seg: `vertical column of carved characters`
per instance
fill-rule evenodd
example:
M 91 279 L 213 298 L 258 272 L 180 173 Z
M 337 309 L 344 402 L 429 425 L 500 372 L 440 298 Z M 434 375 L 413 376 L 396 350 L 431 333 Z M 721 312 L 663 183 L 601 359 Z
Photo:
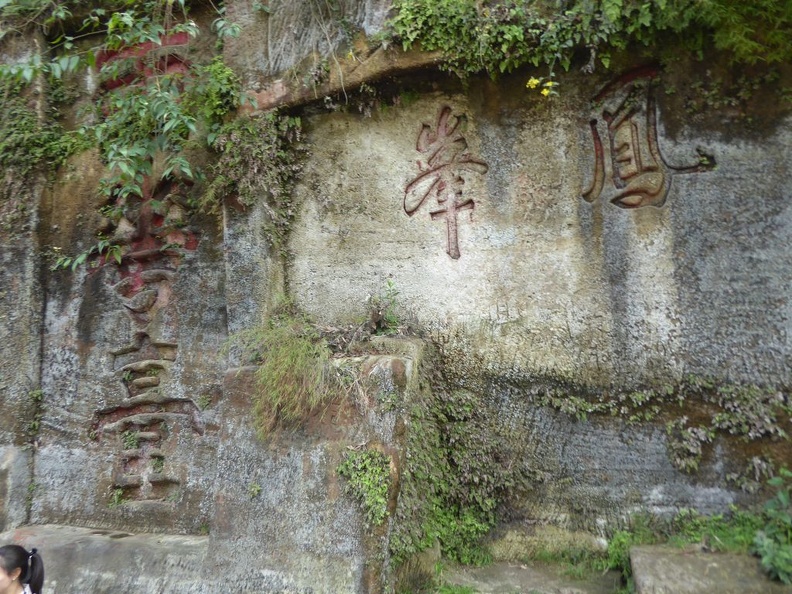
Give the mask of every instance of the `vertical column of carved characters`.
M 165 215 L 159 214 L 142 202 L 134 214 L 126 213 L 135 221 L 134 232 L 128 235 L 126 244 L 129 248 L 118 268 L 119 281 L 113 286 L 120 302 L 131 321 L 134 336 L 131 343 L 113 352 L 114 368 L 125 388 L 127 396 L 121 404 L 97 412 L 96 422 L 101 434 L 113 433 L 119 436 L 121 452 L 115 471 L 114 488 L 122 489 L 138 501 L 166 502 L 177 496 L 181 480 L 168 470 L 165 443 L 171 423 L 188 423 L 198 434 L 203 432 L 198 405 L 190 399 L 179 399 L 168 396 L 166 383 L 170 376 L 170 369 L 178 354 L 178 343 L 156 336 L 161 325 L 158 315 L 169 306 L 173 283 L 182 258 L 182 252 L 197 249 L 197 239 L 194 233 L 185 229 L 182 223 L 183 210 L 169 195 L 170 184 L 166 183 L 152 195 L 167 209 Z
M 182 423 L 202 435 L 203 426 L 199 409 L 191 399 L 169 397 L 166 392 L 171 367 L 177 356 L 178 343 L 160 338 L 156 330 L 158 313 L 168 307 L 174 278 L 185 251 L 196 250 L 198 243 L 195 233 L 187 228 L 187 211 L 179 182 L 171 179 L 156 183 L 148 176 L 143 180 L 141 197 L 117 198 L 113 206 L 119 214 L 118 222 L 108 230 L 113 233 L 112 240 L 124 249 L 118 272 L 120 279 L 112 286 L 131 322 L 132 340 L 129 344 L 113 351 L 114 372 L 124 387 L 124 401 L 94 412 L 93 431 L 97 437 L 113 436 L 119 449 L 113 475 L 113 490 L 123 490 L 125 498 L 151 503 L 166 503 L 178 493 L 180 478 L 168 467 L 166 445 L 171 427 Z M 106 82 L 105 88 L 144 84 L 147 77 L 184 71 L 189 65 L 171 49 L 189 42 L 186 34 L 162 36 L 161 45 L 150 42 L 99 57 L 101 61 L 128 60 L 134 65 L 128 76 Z
M 96 423 L 100 434 L 115 434 L 121 451 L 114 470 L 113 489 L 123 489 L 126 496 L 138 500 L 156 499 L 151 478 L 160 479 L 164 468 L 164 457 L 161 446 L 167 428 L 160 415 L 162 411 L 164 382 L 177 351 L 177 344 L 152 341 L 149 332 L 149 325 L 157 310 L 167 306 L 169 290 L 161 290 L 172 280 L 174 272 L 170 270 L 146 270 L 143 262 L 128 258 L 121 265 L 119 273 L 122 278 L 114 287 L 131 321 L 133 339 L 130 344 L 114 351 L 114 371 L 125 388 L 126 396 L 119 405 L 96 411 Z

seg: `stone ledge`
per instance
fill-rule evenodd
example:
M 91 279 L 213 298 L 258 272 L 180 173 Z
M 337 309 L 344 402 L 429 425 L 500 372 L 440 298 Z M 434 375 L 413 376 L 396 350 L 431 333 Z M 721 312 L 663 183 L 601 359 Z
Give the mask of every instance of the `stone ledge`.
M 666 546 L 639 546 L 631 548 L 630 555 L 636 594 L 791 594 L 792 587 L 771 581 L 762 573 L 759 560 L 753 556 L 722 553 L 711 553 L 674 548 Z
M 441 60 L 440 52 L 409 51 L 405 52 L 395 48 L 385 49 L 381 46 L 371 50 L 362 58 L 357 55 L 343 58 L 339 56 L 331 62 L 328 80 L 313 87 L 308 87 L 298 80 L 277 79 L 264 83 L 260 91 L 247 90 L 246 94 L 255 100 L 255 107 L 246 104 L 245 110 L 250 112 L 269 110 L 278 107 L 290 107 L 312 102 L 330 96 L 346 93 L 366 82 L 439 64 Z

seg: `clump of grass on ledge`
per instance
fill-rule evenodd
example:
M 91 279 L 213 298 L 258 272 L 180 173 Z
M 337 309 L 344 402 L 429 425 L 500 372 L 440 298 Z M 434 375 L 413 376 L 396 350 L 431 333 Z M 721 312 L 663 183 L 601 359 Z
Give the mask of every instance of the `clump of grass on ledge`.
M 239 349 L 244 360 L 260 365 L 255 373 L 256 389 L 252 396 L 256 428 L 260 438 L 266 438 L 277 426 L 295 426 L 324 407 L 339 393 L 336 379 L 329 366 L 330 349 L 305 315 L 299 313 L 291 302 L 283 301 L 272 316 L 259 327 L 242 331 L 230 339 L 229 346 Z

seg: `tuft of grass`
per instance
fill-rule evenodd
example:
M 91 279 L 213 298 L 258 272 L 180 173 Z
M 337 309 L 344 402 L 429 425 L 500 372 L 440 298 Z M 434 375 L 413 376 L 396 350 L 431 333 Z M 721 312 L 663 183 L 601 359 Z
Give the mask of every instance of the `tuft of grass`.
M 260 327 L 241 332 L 231 339 L 231 345 L 240 348 L 245 359 L 260 365 L 255 374 L 256 390 L 253 396 L 256 428 L 261 438 L 266 438 L 279 424 L 294 426 L 325 406 L 338 394 L 337 381 L 329 366 L 330 351 L 326 343 L 304 315 L 299 314 L 290 303 L 283 303 L 268 321 Z
M 108 507 L 112 509 L 120 506 L 127 502 L 124 496 L 124 490 L 121 488 L 117 488 L 112 490 L 110 495 L 110 499 L 108 503 Z
M 138 431 L 128 430 L 122 433 L 121 436 L 122 443 L 125 450 L 131 450 L 136 449 L 140 447 L 140 439 Z
M 762 521 L 759 516 L 733 507 L 729 514 L 719 514 L 712 516 L 703 516 L 692 510 L 682 510 L 674 519 L 672 523 L 672 533 L 669 539 L 669 544 L 682 546 L 693 543 L 699 543 L 710 550 L 723 552 L 746 553 L 750 551 L 756 532 L 762 527 Z

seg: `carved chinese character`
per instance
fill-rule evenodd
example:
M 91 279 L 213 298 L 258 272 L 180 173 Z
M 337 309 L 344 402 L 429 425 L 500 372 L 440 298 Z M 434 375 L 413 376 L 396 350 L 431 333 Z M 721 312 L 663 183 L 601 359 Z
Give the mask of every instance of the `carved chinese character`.
M 416 150 L 426 156 L 418 162 L 421 173 L 405 187 L 404 210 L 408 216 L 412 216 L 427 200 L 436 200 L 438 208 L 429 212 L 433 220 L 444 219 L 447 227 L 447 252 L 451 258 L 456 259 L 460 257 L 458 242 L 458 212 L 465 210 L 473 210 L 475 204 L 472 198 L 463 198 L 464 172 L 483 174 L 487 172 L 488 166 L 482 161 L 476 159 L 469 155 L 467 143 L 459 129 L 463 118 L 452 115 L 451 107 L 445 106 L 440 111 L 434 132 L 429 124 L 423 124 L 417 140 Z
M 699 150 L 697 163 L 679 167 L 667 164 L 659 149 L 655 103 L 651 85 L 657 74 L 656 69 L 644 68 L 626 74 L 606 86 L 593 100 L 593 104 L 600 106 L 601 116 L 590 121 L 595 151 L 595 166 L 591 186 L 581 195 L 586 201 L 592 202 L 601 196 L 622 208 L 637 208 L 647 206 L 661 207 L 665 202 L 670 189 L 673 175 L 678 174 L 709 171 L 716 165 L 713 157 Z M 611 183 L 606 186 L 607 178 Z

